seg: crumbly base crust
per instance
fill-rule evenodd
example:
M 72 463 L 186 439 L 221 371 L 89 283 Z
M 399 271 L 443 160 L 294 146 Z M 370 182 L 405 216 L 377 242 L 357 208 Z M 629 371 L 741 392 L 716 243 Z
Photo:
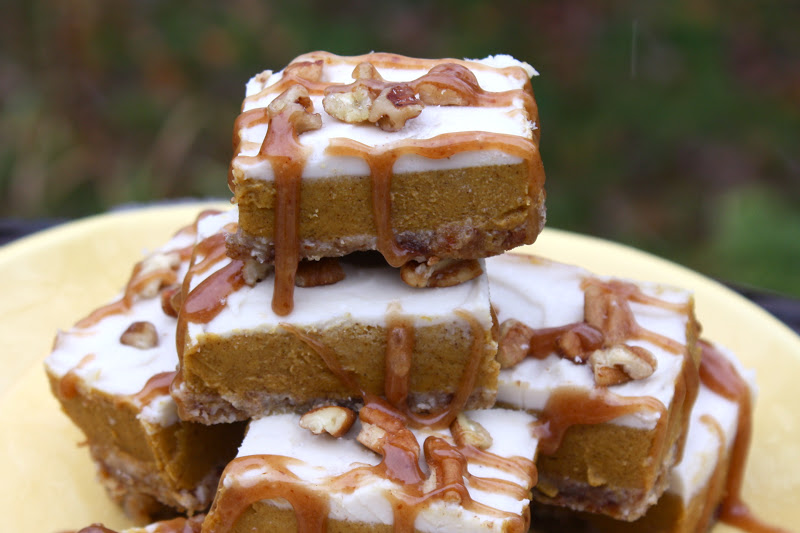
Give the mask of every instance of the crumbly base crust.
M 166 487 L 162 479 L 162 473 L 153 469 L 151 465 L 117 449 L 89 445 L 90 454 L 98 469 L 98 478 L 111 499 L 122 506 L 125 514 L 140 525 L 184 513 L 194 514 L 208 509 L 211 503 L 222 471 L 221 467 L 212 471 L 192 490 L 174 490 Z
M 526 224 L 512 230 L 481 231 L 473 227 L 452 225 L 439 231 L 405 232 L 396 235 L 396 240 L 400 248 L 411 252 L 413 260 L 424 261 L 431 257 L 442 257 L 464 259 L 478 259 L 500 254 L 510 249 L 533 242 L 541 230 L 541 226 L 533 230 Z M 301 240 L 299 250 L 301 259 L 317 260 L 324 257 L 340 257 L 355 252 L 377 250 L 377 237 L 370 235 L 350 235 L 331 240 Z M 260 262 L 269 264 L 274 261 L 274 241 L 265 237 L 251 234 L 240 227 L 237 232 L 227 235 L 226 242 L 229 256 L 236 259 L 254 258 Z
M 640 518 L 656 503 L 665 491 L 669 482 L 669 472 L 675 462 L 675 447 L 673 446 L 666 460 L 660 463 L 654 484 L 640 488 L 618 486 L 611 484 L 593 486 L 586 482 L 563 477 L 552 477 L 540 471 L 538 484 L 533 491 L 533 499 L 541 504 L 565 507 L 577 511 L 602 514 L 621 521 L 631 522 Z
M 359 396 L 335 399 L 318 399 L 311 401 L 301 401 L 288 395 L 263 393 L 234 396 L 227 395 L 221 396 L 213 392 L 192 389 L 183 384 L 171 392 L 178 406 L 179 416 L 183 419 L 208 424 L 228 423 L 265 415 L 289 412 L 303 413 L 320 406 L 333 404 L 348 407 L 357 411 L 364 404 Z M 434 412 L 447 407 L 453 396 L 452 394 L 436 393 L 432 394 L 409 394 L 409 405 L 412 411 L 421 413 Z M 467 401 L 465 409 L 478 409 L 493 406 L 497 391 L 480 389 L 474 391 Z

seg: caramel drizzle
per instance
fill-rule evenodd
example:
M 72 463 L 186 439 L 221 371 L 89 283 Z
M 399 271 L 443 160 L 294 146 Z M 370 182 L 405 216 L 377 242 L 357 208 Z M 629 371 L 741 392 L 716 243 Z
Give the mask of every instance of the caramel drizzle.
M 573 425 L 586 424 L 601 424 L 625 415 L 643 411 L 658 413 L 655 446 L 650 452 L 651 457 L 658 457 L 663 452 L 664 436 L 670 429 L 666 423 L 666 407 L 657 399 L 650 397 L 622 397 L 604 388 L 597 388 L 589 392 L 571 387 L 562 387 L 552 392 L 542 412 L 539 421 L 534 424 L 535 431 L 540 440 L 539 449 L 544 455 L 551 455 L 557 452 L 567 430 Z M 681 406 L 683 420 L 688 420 L 698 391 L 699 381 L 697 370 L 685 346 L 675 340 L 643 328 L 638 324 L 628 302 L 634 302 L 651 305 L 686 314 L 692 312 L 688 305 L 668 302 L 646 295 L 635 284 L 614 280 L 605 282 L 594 278 L 588 278 L 581 284 L 585 291 L 589 286 L 599 288 L 614 299 L 615 307 L 622 332 L 615 332 L 612 336 L 605 329 L 601 331 L 586 325 L 603 336 L 602 344 L 606 346 L 634 338 L 648 341 L 670 352 L 683 357 L 684 361 L 676 387 L 673 403 Z M 558 328 L 535 329 L 530 341 L 530 354 L 540 358 L 556 351 L 559 337 L 568 331 L 576 331 L 578 324 L 573 324 Z M 587 350 L 579 359 L 586 360 L 589 349 L 599 341 L 590 334 L 591 343 L 581 343 L 583 348 Z M 683 442 L 679 440 L 678 455 L 682 454 Z
M 80 329 L 92 327 L 105 318 L 114 314 L 120 314 L 128 312 L 133 304 L 136 297 L 144 286 L 158 279 L 162 287 L 177 282 L 177 277 L 175 271 L 171 269 L 156 270 L 146 274 L 142 274 L 142 269 L 147 257 L 141 261 L 137 262 L 127 283 L 122 298 L 97 309 L 76 323 L 75 327 Z M 199 221 L 208 216 L 219 213 L 219 211 L 211 210 L 203 210 L 193 224 L 182 228 L 174 236 L 181 234 L 188 235 L 196 235 L 197 225 Z M 192 253 L 193 245 L 182 248 L 163 252 L 177 254 L 182 262 L 188 260 Z
M 710 344 L 701 340 L 702 356 L 700 368 L 700 378 L 703 384 L 714 392 L 738 405 L 738 420 L 736 433 L 731 451 L 730 465 L 725 486 L 725 495 L 720 505 L 719 519 L 727 524 L 752 533 L 788 533 L 784 529 L 766 524 L 756 517 L 741 497 L 744 475 L 744 470 L 751 440 L 752 426 L 752 401 L 750 389 L 731 362 Z
M 399 486 L 385 494 L 393 509 L 393 528 L 395 532 L 408 533 L 413 531 L 416 517 L 427 502 L 439 499 L 460 503 L 465 509 L 487 516 L 509 520 L 509 531 L 522 532 L 528 529 L 528 517 L 520 517 L 471 500 L 466 484 L 481 490 L 489 490 L 519 499 L 528 499 L 529 490 L 508 480 L 476 477 L 467 471 L 467 458 L 478 457 L 482 463 L 511 472 L 525 479 L 533 479 L 529 472 L 536 472 L 532 461 L 519 457 L 507 459 L 469 447 L 455 447 L 443 438 L 435 436 L 426 437 L 423 445 L 424 457 L 433 475 L 426 479 L 419 467 L 419 445 L 405 425 L 404 416 L 377 398 L 364 409 L 377 409 L 394 421 L 387 431 L 387 439 L 381 452 L 382 461 L 374 466 L 359 466 L 343 474 L 318 481 L 312 489 L 289 470 L 288 465 L 303 464 L 299 460 L 282 456 L 260 455 L 235 458 L 226 468 L 221 479 L 237 479 L 251 470 L 265 471 L 257 482 L 244 486 L 235 482 L 218 495 L 206 524 L 209 531 L 230 531 L 248 507 L 261 500 L 286 498 L 292 506 L 298 523 L 298 533 L 325 531 L 329 507 L 327 494 L 332 491 L 349 492 L 377 477 L 394 481 Z
M 308 153 L 299 141 L 296 131 L 284 113 L 270 118 L 264 107 L 243 112 L 235 121 L 233 139 L 235 159 L 258 162 L 267 159 L 273 168 L 276 189 L 274 242 L 275 258 L 275 289 L 273 294 L 272 309 L 278 316 L 287 316 L 293 309 L 294 279 L 299 259 L 299 220 L 302 173 Z M 428 140 L 406 139 L 388 147 L 374 148 L 346 139 L 331 139 L 326 154 L 361 157 L 371 169 L 373 216 L 377 237 L 377 248 L 391 266 L 399 267 L 413 257 L 414 252 L 401 247 L 394 237 L 391 220 L 391 179 L 394 162 L 403 154 L 413 154 L 436 159 L 448 157 L 464 151 L 496 149 L 521 158 L 528 164 L 529 192 L 540 190 L 543 184 L 543 168 L 537 152 L 538 130 L 533 140 L 508 135 L 473 132 L 444 134 Z M 522 99 L 530 120 L 538 120 L 538 113 L 528 77 L 520 67 L 502 69 L 507 73 L 521 74 L 526 80 L 524 88 L 496 93 L 483 90 L 476 82 L 466 81 L 461 74 L 472 63 L 449 61 L 437 62 L 433 70 L 407 83 L 415 90 L 423 83 L 454 89 L 465 97 L 470 104 L 482 106 L 508 106 L 517 98 Z M 272 94 L 279 94 L 294 85 L 302 85 L 311 94 L 321 94 L 327 91 L 347 91 L 350 85 L 308 80 L 298 75 L 289 64 L 278 82 L 265 88 L 258 94 L 246 98 L 245 103 Z M 241 156 L 241 133 L 242 129 L 267 122 L 267 133 L 257 156 Z M 415 64 L 410 58 L 388 54 L 373 54 L 356 58 L 342 58 L 329 54 L 312 54 L 327 64 L 373 59 L 384 65 Z M 397 83 L 378 80 L 357 80 L 377 90 Z M 235 180 L 232 164 L 228 174 L 228 187 L 235 192 Z M 534 228 L 539 214 L 530 208 L 529 223 Z
M 365 161 L 370 169 L 373 215 L 377 238 L 377 248 L 391 266 L 399 267 L 414 256 L 414 252 L 403 248 L 397 242 L 392 230 L 391 189 L 393 166 L 397 159 L 404 155 L 416 155 L 431 159 L 441 159 L 451 157 L 461 152 L 497 149 L 514 156 L 521 158 L 529 163 L 535 158 L 536 148 L 529 140 L 515 136 L 482 132 L 461 132 L 444 134 L 428 139 L 407 139 L 385 146 L 373 147 L 348 139 L 331 139 L 325 153 L 332 156 L 357 157 Z M 531 171 L 529 175 L 531 180 L 530 191 L 536 190 L 540 187 L 539 178 L 542 174 Z M 536 215 L 532 211 L 531 218 Z
M 177 373 L 176 371 L 168 371 L 155 374 L 147 381 L 142 390 L 132 396 L 132 399 L 140 405 L 147 405 L 156 398 L 161 396 L 168 395 L 170 386 Z
M 287 500 L 293 508 L 297 523 L 297 533 L 314 533 L 326 530 L 329 505 L 325 493 L 319 494 L 304 485 L 302 480 L 290 471 L 289 466 L 303 464 L 298 460 L 288 457 L 269 455 L 256 455 L 236 458 L 230 462 L 223 472 L 221 479 L 237 479 L 251 470 L 266 470 L 258 482 L 244 486 L 238 482 L 219 492 L 203 528 L 209 531 L 231 531 L 239 518 L 246 509 L 258 501 L 272 499 Z
M 448 427 L 466 404 L 473 390 L 479 369 L 485 332 L 479 322 L 470 314 L 459 310 L 455 312 L 470 325 L 473 339 L 470 358 L 462 373 L 458 388 L 447 406 L 438 412 L 429 414 L 412 413 L 406 401 L 410 372 L 405 371 L 405 366 L 410 367 L 413 345 L 413 328 L 405 321 L 391 320 L 388 329 L 386 360 L 385 365 L 388 372 L 385 376 L 385 389 L 390 391 L 392 405 L 401 411 L 413 427 L 428 427 L 438 429 Z M 331 372 L 349 389 L 362 397 L 366 404 L 375 396 L 362 387 L 355 374 L 342 368 L 336 353 L 311 333 L 302 331 L 287 322 L 279 324 L 318 354 Z

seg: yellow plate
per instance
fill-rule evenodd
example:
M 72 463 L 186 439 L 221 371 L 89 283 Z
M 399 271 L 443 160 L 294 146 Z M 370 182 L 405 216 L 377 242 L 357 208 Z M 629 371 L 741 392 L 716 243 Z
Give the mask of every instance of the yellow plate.
M 190 222 L 195 214 L 209 203 L 144 209 L 98 216 L 50 230 L 0 249 L 0 338 L 2 342 L 0 383 L 0 509 L 5 531 L 53 532 L 100 522 L 117 529 L 131 524 L 107 498 L 94 478 L 94 470 L 86 450 L 78 446 L 83 436 L 70 424 L 49 392 L 42 365 L 57 327 L 67 327 L 118 292 L 142 251 L 162 244 L 179 227 Z M 706 336 L 733 348 L 747 366 L 757 369 L 760 389 L 755 416 L 755 431 L 745 486 L 744 497 L 761 517 L 788 528 L 800 523 L 800 400 L 800 338 L 762 309 L 706 277 L 633 248 L 548 228 L 528 251 L 564 262 L 580 264 L 597 273 L 662 282 L 695 290 L 697 311 Z M 719 525 L 715 531 L 729 530 Z

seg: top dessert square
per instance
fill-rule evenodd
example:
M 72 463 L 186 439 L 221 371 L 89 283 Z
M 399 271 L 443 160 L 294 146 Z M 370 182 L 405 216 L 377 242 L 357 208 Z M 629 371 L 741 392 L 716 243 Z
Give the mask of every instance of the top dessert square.
M 538 150 L 538 114 L 529 79 L 536 70 L 508 56 L 495 56 L 480 60 L 422 60 L 379 52 L 350 58 L 317 51 L 297 58 L 281 72 L 264 71 L 249 81 L 241 113 L 234 126 L 234 153 L 228 182 L 240 209 L 240 231 L 229 239 L 229 251 L 235 258 L 250 255 L 265 263 L 287 254 L 305 258 L 338 256 L 359 250 L 378 249 L 394 267 L 413 259 L 487 257 L 535 239 L 544 223 L 544 173 Z

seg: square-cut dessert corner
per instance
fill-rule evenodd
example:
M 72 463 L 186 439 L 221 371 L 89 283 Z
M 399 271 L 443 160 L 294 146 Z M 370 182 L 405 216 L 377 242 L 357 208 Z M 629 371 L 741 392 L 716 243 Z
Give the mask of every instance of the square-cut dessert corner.
M 422 261 L 432 257 L 473 259 L 490 256 L 535 240 L 545 221 L 544 173 L 539 151 L 538 113 L 529 78 L 538 73 L 529 65 L 504 54 L 479 60 L 417 59 L 379 52 L 347 58 L 322 51 L 299 56 L 280 72 L 264 71 L 250 80 L 233 135 L 234 152 L 229 173 L 229 186 L 240 209 L 240 229 L 229 241 L 232 256 L 253 255 L 263 262 L 291 255 L 308 258 L 339 256 L 359 250 L 379 250 L 395 267 L 411 259 Z
M 738 498 L 751 427 L 752 405 L 751 399 L 755 394 L 755 382 L 753 373 L 744 369 L 733 353 L 723 346 L 701 341 L 702 357 L 700 372 L 701 381 L 697 397 L 692 410 L 683 454 L 680 460 L 670 471 L 668 488 L 659 500 L 644 516 L 633 522 L 615 520 L 606 516 L 590 513 L 573 513 L 563 509 L 559 512 L 548 506 L 534 505 L 532 509 L 533 523 L 545 524 L 545 530 L 553 522 L 581 531 L 591 530 L 598 533 L 654 531 L 685 533 L 708 531 L 720 513 L 718 508 Z
M 437 430 L 430 426 L 413 427 L 400 413 L 387 406 L 368 402 L 348 431 L 336 439 L 326 432 L 315 434 L 301 426 L 306 415 L 276 414 L 252 421 L 239 453 L 224 471 L 215 500 L 204 525 L 204 532 L 360 531 L 471 532 L 528 532 L 530 489 L 536 478 L 534 462 L 537 442 L 530 427 L 535 417 L 523 411 L 496 409 L 461 412 L 450 425 Z
M 168 392 L 178 361 L 175 341 L 176 315 L 174 294 L 178 293 L 195 240 L 195 225 L 180 229 L 165 246 L 150 253 L 135 266 L 124 290 L 116 299 L 95 311 L 71 328 L 58 333 L 52 352 L 44 362 L 52 390 L 65 412 L 84 433 L 92 457 L 98 468 L 100 479 L 112 498 L 123 505 L 127 513 L 138 521 L 145 521 L 162 511 L 164 506 L 188 512 L 203 511 L 210 503 L 222 468 L 234 456 L 244 434 L 244 424 L 209 426 L 179 420 L 176 407 Z
M 502 368 L 498 380 L 498 404 L 535 412 L 540 418 L 539 484 L 534 492 L 535 500 L 608 515 L 629 521 L 640 517 L 657 500 L 668 484 L 669 470 L 681 453 L 691 408 L 697 393 L 699 350 L 696 342 L 699 328 L 694 316 L 692 295 L 688 291 L 657 284 L 598 277 L 581 268 L 526 255 L 509 253 L 486 260 L 493 304 L 500 326 L 497 358 Z
M 361 392 L 383 396 L 416 412 L 488 407 L 494 404 L 498 370 L 487 279 L 478 260 L 479 276 L 450 287 L 414 288 L 402 281 L 400 270 L 389 267 L 381 258 L 359 256 L 308 262 L 310 286 L 294 287 L 294 310 L 287 316 L 279 316 L 271 310 L 275 275 L 258 262 L 229 259 L 220 238 L 226 231 L 236 230 L 236 209 L 200 221 L 194 261 L 187 275 L 179 323 L 180 373 L 171 390 L 182 418 L 211 423 L 249 418 L 282 409 L 305 409 L 319 403 L 358 403 Z M 315 285 L 320 280 L 331 284 Z

